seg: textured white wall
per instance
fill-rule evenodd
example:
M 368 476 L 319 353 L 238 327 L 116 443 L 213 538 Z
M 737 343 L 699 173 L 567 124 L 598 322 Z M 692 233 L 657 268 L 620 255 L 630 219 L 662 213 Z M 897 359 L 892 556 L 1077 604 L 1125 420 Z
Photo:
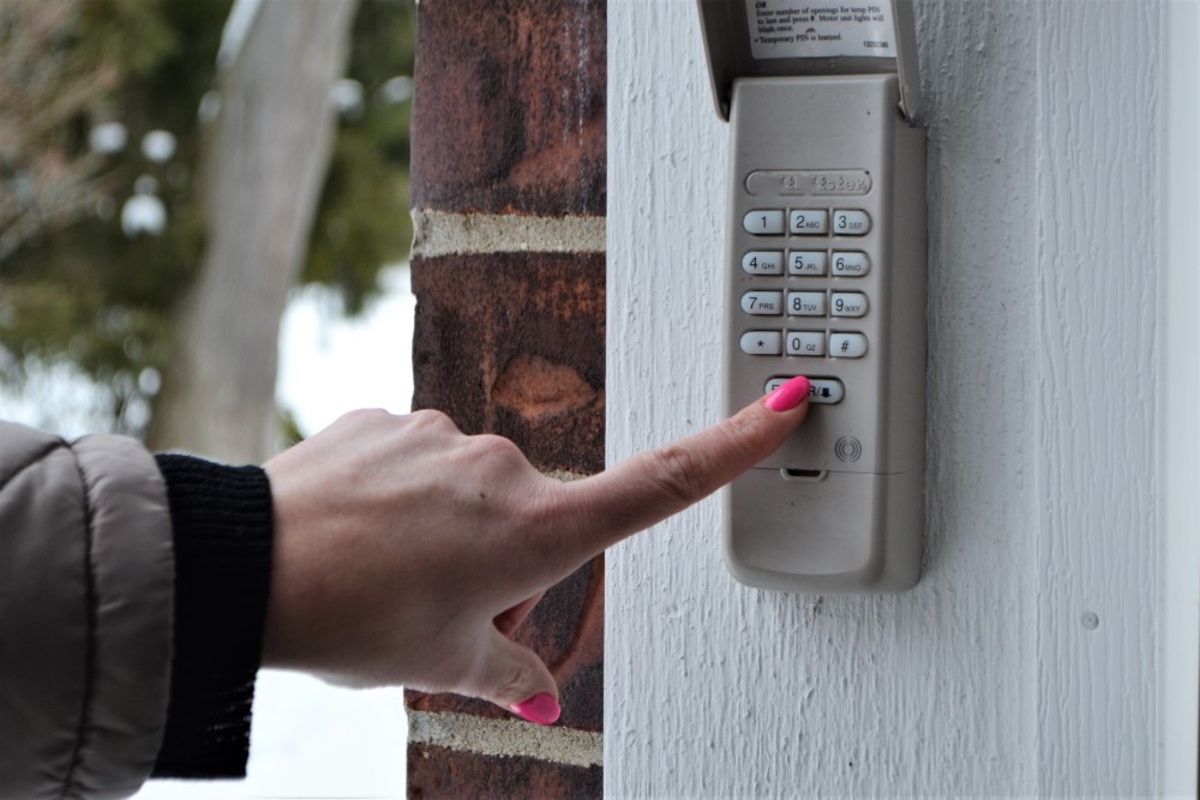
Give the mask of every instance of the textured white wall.
M 1156 403 L 1161 216 L 1159 199 L 1161 3 L 1142 0 L 1096 3 L 1067 0 L 918 0 L 918 37 L 929 128 L 929 322 L 926 573 L 916 590 L 893 597 L 806 597 L 750 591 L 732 581 L 720 560 L 720 505 L 709 501 L 610 553 L 607 603 L 605 783 L 611 797 L 1141 794 L 1155 790 L 1158 688 L 1155 663 L 1160 561 Z M 609 4 L 608 429 L 610 462 L 695 430 L 719 417 L 721 282 L 727 131 L 712 108 L 694 3 L 689 0 L 615 0 Z

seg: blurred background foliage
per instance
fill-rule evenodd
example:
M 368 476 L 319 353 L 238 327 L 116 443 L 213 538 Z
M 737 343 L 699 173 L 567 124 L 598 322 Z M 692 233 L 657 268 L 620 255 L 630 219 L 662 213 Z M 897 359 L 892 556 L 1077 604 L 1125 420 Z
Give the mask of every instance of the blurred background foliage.
M 197 167 L 217 78 L 217 56 L 233 0 L 3 0 L 0 4 L 0 381 L 17 390 L 33 371 L 70 364 L 104 387 L 113 430 L 139 435 L 144 431 L 171 348 L 173 314 L 199 266 L 206 238 Z M 335 286 L 348 313 L 357 313 L 376 291 L 379 269 L 407 258 L 412 233 L 408 208 L 409 119 L 416 13 L 412 0 L 361 0 L 353 28 L 348 75 L 333 88 L 340 124 L 310 241 L 302 280 Z

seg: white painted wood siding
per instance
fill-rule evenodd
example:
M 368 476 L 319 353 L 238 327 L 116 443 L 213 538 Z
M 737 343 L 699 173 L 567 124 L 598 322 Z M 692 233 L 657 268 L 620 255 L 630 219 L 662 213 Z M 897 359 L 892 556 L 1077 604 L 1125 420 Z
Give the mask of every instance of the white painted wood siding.
M 709 501 L 610 553 L 607 599 L 605 785 L 611 797 L 1146 794 L 1156 789 L 1158 697 L 1155 659 L 1160 562 L 1156 389 L 1159 337 L 1161 4 L 1155 1 L 918 0 L 918 38 L 929 129 L 929 322 L 926 573 L 916 590 L 894 597 L 804 597 L 752 591 L 733 582 L 720 560 L 720 504 Z M 720 416 L 721 281 L 727 128 L 713 111 L 694 4 L 689 0 L 616 0 L 609 4 L 608 429 L 610 463 L 710 424 Z

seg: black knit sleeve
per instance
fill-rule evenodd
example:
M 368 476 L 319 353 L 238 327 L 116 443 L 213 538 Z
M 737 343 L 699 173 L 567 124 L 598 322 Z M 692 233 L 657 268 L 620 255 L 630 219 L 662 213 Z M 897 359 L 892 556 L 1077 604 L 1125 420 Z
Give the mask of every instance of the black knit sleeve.
M 273 523 L 271 491 L 265 471 L 257 467 L 230 467 L 187 456 L 161 455 L 155 457 L 165 480 L 172 521 L 176 566 L 173 664 L 166 730 L 152 778 L 199 778 L 244 777 L 248 758 L 250 723 L 255 677 L 260 663 L 272 557 Z

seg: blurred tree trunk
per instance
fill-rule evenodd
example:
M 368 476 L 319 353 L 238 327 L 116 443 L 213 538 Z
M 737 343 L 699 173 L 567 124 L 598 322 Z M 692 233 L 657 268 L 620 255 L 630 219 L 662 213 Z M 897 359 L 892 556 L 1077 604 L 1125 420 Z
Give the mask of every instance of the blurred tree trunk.
M 175 353 L 165 375 L 148 439 L 154 449 L 181 449 L 239 463 L 260 463 L 272 454 L 278 441 L 275 396 L 279 327 L 290 290 L 298 280 L 331 151 L 336 121 L 330 90 L 347 65 L 350 32 L 358 0 L 264 0 L 236 57 L 224 69 L 220 82 L 220 111 L 205 144 L 201 168 L 208 235 L 200 273 L 180 309 L 175 334 Z

